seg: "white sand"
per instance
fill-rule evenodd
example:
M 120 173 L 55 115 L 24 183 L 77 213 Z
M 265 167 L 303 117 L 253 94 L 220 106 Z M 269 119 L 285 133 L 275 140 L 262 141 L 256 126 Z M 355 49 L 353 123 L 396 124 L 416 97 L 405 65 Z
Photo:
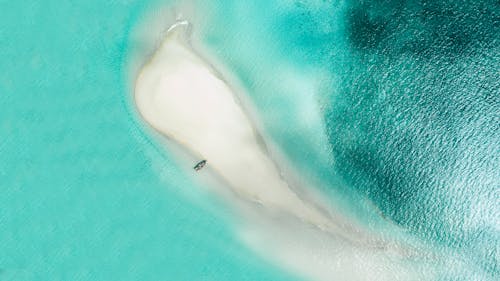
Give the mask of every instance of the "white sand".
M 211 170 L 219 174 L 236 193 L 247 199 L 259 202 L 263 205 L 290 213 L 314 225 L 326 227 L 330 220 L 317 210 L 303 203 L 281 177 L 278 169 L 260 145 L 252 125 L 236 101 L 231 90 L 224 81 L 218 78 L 208 65 L 189 49 L 183 42 L 185 24 L 177 24 L 169 33 L 167 38 L 152 59 L 143 69 L 137 81 L 135 94 L 136 102 L 141 114 L 149 124 L 166 136 L 179 142 L 202 160 L 206 159 Z
M 332 275 L 341 280 L 412 280 L 410 272 L 401 269 L 391 257 L 401 257 L 399 250 L 379 243 L 360 230 L 354 230 L 323 212 L 312 203 L 300 199 L 283 179 L 278 168 L 266 153 L 250 120 L 245 114 L 228 85 L 188 45 L 185 36 L 188 24 L 184 22 L 173 25 L 162 44 L 148 63 L 142 69 L 135 84 L 135 100 L 140 113 L 149 124 L 164 135 L 180 144 L 199 160 L 206 159 L 208 163 L 204 169 L 222 179 L 225 186 L 245 201 L 258 203 L 265 211 L 257 210 L 253 216 L 258 217 L 256 225 L 266 232 L 250 229 L 243 234 L 245 240 L 266 256 L 271 256 L 281 264 L 307 277 L 319 280 L 331 280 Z M 286 218 L 281 225 L 265 213 L 282 214 Z M 303 223 L 292 223 L 294 218 Z M 194 163 L 186 169 L 191 169 Z

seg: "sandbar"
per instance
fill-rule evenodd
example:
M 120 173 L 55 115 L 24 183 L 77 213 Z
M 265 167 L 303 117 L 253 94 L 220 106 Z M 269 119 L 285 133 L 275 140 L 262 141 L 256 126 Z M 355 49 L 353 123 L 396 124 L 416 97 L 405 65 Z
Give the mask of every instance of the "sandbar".
M 186 150 L 196 161 L 185 167 L 190 170 L 198 161 L 207 160 L 206 164 L 202 171 L 209 172 L 222 180 L 224 186 L 244 201 L 250 202 L 271 213 L 279 214 L 300 222 L 296 224 L 287 222 L 278 227 L 275 220 L 262 218 L 257 224 L 268 232 L 248 231 L 244 238 L 251 244 L 268 255 L 273 255 L 280 263 L 313 279 L 330 281 L 332 276 L 337 276 L 339 280 L 416 280 L 413 270 L 401 264 L 408 254 L 397 246 L 391 245 L 357 228 L 350 228 L 316 204 L 300 197 L 283 177 L 279 167 L 268 154 L 262 139 L 231 87 L 212 66 L 193 50 L 189 42 L 189 32 L 190 24 L 186 21 L 179 21 L 169 29 L 164 40 L 153 55 L 140 71 L 135 84 L 134 98 L 139 113 L 151 127 Z M 264 215 L 258 210 L 257 215 Z

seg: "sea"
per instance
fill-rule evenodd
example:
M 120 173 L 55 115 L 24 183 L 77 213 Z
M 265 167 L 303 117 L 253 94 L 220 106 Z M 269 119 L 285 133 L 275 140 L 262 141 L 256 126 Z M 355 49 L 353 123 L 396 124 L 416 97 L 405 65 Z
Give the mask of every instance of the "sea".
M 180 166 L 174 155 L 140 117 L 133 103 L 134 63 L 141 49 L 140 34 L 151 18 L 162 18 L 164 10 L 193 21 L 193 33 L 229 80 L 243 89 L 244 98 L 254 105 L 252 113 L 271 145 L 299 176 L 345 216 L 386 237 L 427 247 L 424 262 L 437 265 L 435 281 L 500 280 L 500 3 L 496 0 L 368 0 L 256 0 L 250 1 L 216 0 L 0 1 L 0 280 L 300 280 L 304 279 L 251 249 L 238 238 L 234 224 L 239 218 L 231 209 Z

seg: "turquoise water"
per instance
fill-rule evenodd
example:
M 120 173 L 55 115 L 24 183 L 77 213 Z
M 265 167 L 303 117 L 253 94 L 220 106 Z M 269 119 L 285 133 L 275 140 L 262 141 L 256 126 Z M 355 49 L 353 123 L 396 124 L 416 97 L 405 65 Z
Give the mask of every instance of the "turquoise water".
M 136 18 L 147 6 L 139 1 L 117 1 L 110 3 L 99 1 L 81 1 L 77 4 L 54 1 L 1 1 L 0 42 L 2 53 L 0 88 L 0 156 L 0 280 L 289 280 L 293 278 L 266 263 L 239 243 L 225 221 L 211 211 L 220 205 L 206 196 L 198 196 L 197 203 L 178 192 L 179 188 L 196 189 L 196 185 L 181 173 L 146 133 L 128 106 L 129 94 L 125 80 L 128 33 Z
M 194 1 L 199 21 L 197 32 L 212 53 L 229 69 L 256 106 L 262 126 L 305 178 L 314 180 L 332 203 L 371 229 L 407 240 L 418 239 L 443 255 L 431 261 L 441 266 L 439 280 L 497 280 L 500 274 L 498 255 L 500 248 L 499 166 L 499 33 L 499 1 L 248 1 Z M 0 280 L 289 280 L 296 279 L 244 247 L 236 238 L 227 208 L 190 179 L 138 118 L 131 103 L 128 76 L 132 32 L 161 1 L 83 1 L 77 4 L 32 1 L 14 2 L 0 1 L 0 43 L 2 54 L 0 88 Z M 386 227 L 381 216 L 397 223 L 404 235 Z

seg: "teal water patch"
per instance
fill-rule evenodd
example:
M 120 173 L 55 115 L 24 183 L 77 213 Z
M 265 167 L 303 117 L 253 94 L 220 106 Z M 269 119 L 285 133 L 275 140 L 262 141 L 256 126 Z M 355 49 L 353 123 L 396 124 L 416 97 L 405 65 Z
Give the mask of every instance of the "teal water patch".
M 2 53 L 0 89 L 0 280 L 291 280 L 295 279 L 257 257 L 237 241 L 228 222 L 210 210 L 221 208 L 216 201 L 200 196 L 201 204 L 196 204 L 176 190 L 198 188 L 162 151 L 158 143 L 137 120 L 130 106 L 129 81 L 125 81 L 128 33 L 141 9 L 149 8 L 149 3 L 137 1 L 81 1 L 74 3 L 55 1 L 0 1 L 0 40 Z
M 330 104 L 325 115 L 335 160 L 333 171 L 350 183 L 351 188 L 372 199 L 382 212 L 413 233 L 427 240 L 436 242 L 452 251 L 452 256 L 465 264 L 445 272 L 445 280 L 495 280 L 500 274 L 498 255 L 500 247 L 499 218 L 500 210 L 498 205 L 500 177 L 498 173 L 500 132 L 499 123 L 499 88 L 498 71 L 500 64 L 499 24 L 500 8 L 498 1 L 418 1 L 412 2 L 390 1 L 352 1 L 346 11 L 346 36 L 352 60 L 332 63 L 341 83 L 331 97 Z

